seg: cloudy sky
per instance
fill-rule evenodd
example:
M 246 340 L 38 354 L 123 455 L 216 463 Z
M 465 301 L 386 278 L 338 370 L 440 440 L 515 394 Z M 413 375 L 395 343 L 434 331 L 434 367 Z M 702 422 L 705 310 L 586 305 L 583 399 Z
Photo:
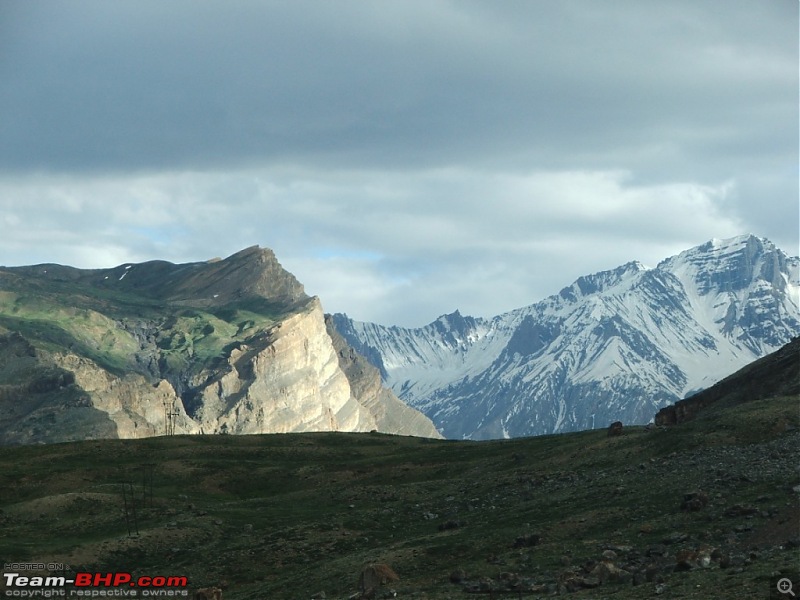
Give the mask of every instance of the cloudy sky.
M 648 265 L 706 240 L 751 232 L 769 238 L 792 255 L 798 252 L 798 1 L 672 0 L 663 3 L 634 0 L 464 0 L 288 1 L 208 0 L 52 1 L 0 0 L 0 265 L 56 262 L 82 267 L 101 267 L 159 258 L 181 263 L 228 255 L 254 244 L 270 247 L 327 310 L 387 324 L 422 325 L 451 310 L 486 317 L 540 300 L 583 275 L 637 259 Z

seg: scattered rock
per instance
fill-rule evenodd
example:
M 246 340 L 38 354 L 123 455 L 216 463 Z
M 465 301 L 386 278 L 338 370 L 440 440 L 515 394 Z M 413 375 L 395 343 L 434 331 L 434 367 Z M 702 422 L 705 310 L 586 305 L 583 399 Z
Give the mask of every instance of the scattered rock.
M 439 531 L 443 531 L 455 529 L 462 527 L 462 522 L 454 520 L 449 520 L 444 523 L 439 524 L 438 529 Z
M 520 587 L 521 581 L 519 574 L 511 572 L 502 572 L 499 574 L 499 578 L 505 585 L 505 587 L 512 589 L 516 589 Z
M 698 511 L 707 506 L 709 499 L 708 494 L 702 491 L 696 491 L 685 494 L 681 506 L 681 510 L 686 511 Z
M 519 548 L 530 547 L 538 545 L 541 539 L 541 536 L 537 534 L 530 534 L 517 537 L 513 545 L 513 548 Z
M 654 558 L 660 556 L 667 556 L 667 547 L 663 544 L 654 544 L 649 547 L 645 553 L 645 555 Z
M 457 569 L 450 574 L 449 579 L 451 583 L 458 584 L 463 583 L 467 577 L 466 572 L 462 569 Z
M 607 433 L 608 431 L 608 437 L 620 436 L 623 432 L 623 423 L 620 421 L 616 421 L 611 424 L 608 428 Z
M 602 561 L 595 566 L 590 573 L 590 575 L 597 578 L 602 584 L 609 583 L 626 583 L 631 581 L 632 575 L 629 571 L 620 568 L 608 561 Z
M 680 543 L 688 540 L 689 536 L 685 534 L 677 532 L 674 532 L 662 540 L 662 544 L 671 544 Z
M 570 570 L 559 575 L 557 587 L 559 595 L 575 592 L 583 588 L 584 580 L 577 571 Z
M 739 562 L 733 560 L 731 554 L 727 553 L 721 557 L 719 561 L 719 565 L 721 569 L 727 569 L 733 566 L 735 566 L 734 562 Z
M 694 551 L 686 549 L 677 551 L 675 569 L 677 571 L 685 571 L 693 569 L 697 562 L 697 553 Z
M 697 565 L 703 568 L 707 568 L 711 565 L 712 561 L 712 556 L 716 549 L 706 547 L 698 550 L 697 555 Z
M 365 567 L 361 572 L 359 576 L 359 588 L 362 596 L 367 597 L 370 593 L 373 597 L 381 586 L 391 582 L 399 581 L 399 577 L 389 565 L 381 563 L 376 564 L 371 564 Z
M 654 564 L 649 564 L 645 569 L 645 578 L 647 582 L 653 582 L 660 583 L 664 580 L 661 574 L 661 571 L 658 566 Z
M 728 508 L 724 512 L 725 517 L 734 517 L 754 515 L 760 511 L 755 507 L 747 505 L 741 505 L 737 504 Z

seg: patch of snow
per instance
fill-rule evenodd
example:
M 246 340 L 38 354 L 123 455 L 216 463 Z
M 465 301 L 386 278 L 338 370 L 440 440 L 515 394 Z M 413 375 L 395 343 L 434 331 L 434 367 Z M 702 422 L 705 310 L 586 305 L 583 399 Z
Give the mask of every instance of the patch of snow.
M 615 411 L 635 410 L 643 423 L 667 403 L 710 385 L 800 334 L 800 260 L 783 254 L 766 240 L 742 236 L 728 240 L 716 240 L 662 261 L 652 270 L 639 263 L 582 278 L 560 294 L 490 319 L 475 319 L 468 329 L 460 330 L 444 316 L 425 328 L 409 329 L 351 321 L 356 338 L 380 353 L 388 383 L 399 397 L 432 417 L 439 430 L 447 430 L 452 417 L 474 414 L 473 424 L 483 420 L 489 426 L 488 414 L 498 415 L 494 423 L 504 436 L 564 431 L 577 426 L 593 427 Z M 525 343 L 508 352 L 507 345 L 526 319 L 530 319 L 522 331 L 541 336 L 541 345 L 525 355 Z M 775 264 L 786 264 L 776 286 L 761 275 L 775 257 Z M 476 429 L 465 423 L 464 428 L 448 432 L 455 437 L 470 437 Z M 744 266 L 739 258 L 744 251 L 754 252 L 752 265 Z M 565 388 L 580 394 L 567 398 Z M 760 242 L 761 248 L 746 247 Z

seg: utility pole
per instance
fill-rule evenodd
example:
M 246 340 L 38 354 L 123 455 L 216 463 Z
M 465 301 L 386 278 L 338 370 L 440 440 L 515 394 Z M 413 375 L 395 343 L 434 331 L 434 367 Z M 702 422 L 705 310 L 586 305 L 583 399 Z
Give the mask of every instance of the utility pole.
M 129 537 L 133 537 L 133 531 L 138 536 L 139 534 L 138 523 L 136 511 L 136 499 L 133 484 L 130 482 L 122 482 L 122 492 L 126 524 Z
M 175 427 L 177 419 L 176 417 L 180 416 L 180 412 L 177 411 L 177 407 L 173 404 L 170 408 L 165 401 L 164 403 L 165 417 L 165 435 L 170 436 L 175 435 Z

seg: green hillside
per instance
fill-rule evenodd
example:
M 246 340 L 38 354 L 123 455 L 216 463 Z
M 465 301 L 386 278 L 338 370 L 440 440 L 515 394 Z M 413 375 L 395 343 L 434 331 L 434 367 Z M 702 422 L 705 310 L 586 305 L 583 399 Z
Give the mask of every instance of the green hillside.
M 89 288 L 77 288 L 75 284 L 54 282 L 45 290 L 0 290 L 0 337 L 0 360 L 0 443 L 19 443 L 19 439 L 54 441 L 118 436 L 114 424 L 98 410 L 89 417 L 85 390 L 75 384 L 75 376 L 49 356 L 75 356 L 87 359 L 102 370 L 121 378 L 134 374 L 143 376 L 142 386 L 149 387 L 165 379 L 180 393 L 184 409 L 190 412 L 197 410 L 196 389 L 212 377 L 230 368 L 226 360 L 232 349 L 247 346 L 259 348 L 268 343 L 270 328 L 297 309 L 259 298 L 248 298 L 219 307 L 195 308 L 124 292 L 111 292 Z M 21 361 L 10 355 L 7 347 L 12 339 L 25 340 L 21 343 L 37 350 L 35 360 Z M 156 431 L 165 433 L 161 425 Z M 19 431 L 33 433 L 19 435 Z
M 222 301 L 181 301 L 169 292 L 176 276 L 174 272 L 187 266 L 166 264 L 154 271 L 152 265 L 138 270 L 129 279 L 141 285 L 112 286 L 108 280 L 119 282 L 118 270 L 84 271 L 53 265 L 0 270 L 0 333 L 17 332 L 36 347 L 52 352 L 71 353 L 87 358 L 117 376 L 136 371 L 153 380 L 166 378 L 177 387 L 218 359 L 231 344 L 242 342 L 258 334 L 297 309 L 296 301 L 248 296 Z M 211 268 L 203 262 L 199 270 Z M 180 289 L 184 293 L 187 286 L 183 283 Z

